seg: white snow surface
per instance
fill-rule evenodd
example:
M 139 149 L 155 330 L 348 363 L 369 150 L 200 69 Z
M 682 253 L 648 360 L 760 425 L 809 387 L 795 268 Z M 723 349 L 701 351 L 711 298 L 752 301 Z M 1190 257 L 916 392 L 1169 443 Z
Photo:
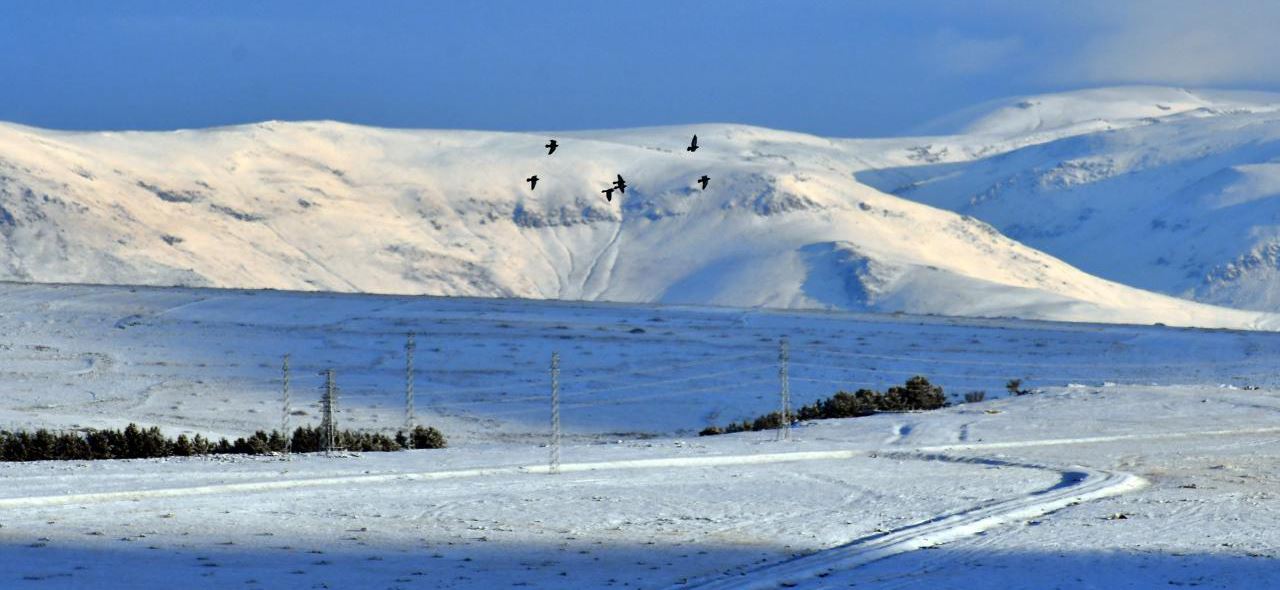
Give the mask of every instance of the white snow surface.
M 979 115 L 969 129 L 984 133 L 1035 136 L 1037 140 L 990 153 L 931 158 L 932 162 L 881 165 L 858 174 L 858 179 L 900 196 L 987 221 L 1009 238 L 1057 257 L 1089 273 L 1135 287 L 1224 306 L 1269 311 L 1280 309 L 1280 167 L 1280 96 L 1254 93 L 1231 94 L 1156 88 L 1121 88 L 1029 98 Z M 974 140 L 975 135 L 940 139 L 922 153 L 949 155 L 948 142 Z
M 1280 588 L 1276 488 L 1280 481 L 1280 333 L 1230 328 L 1275 328 L 1270 241 L 1274 97 L 1256 94 L 1125 88 L 1019 99 L 964 113 L 936 127 L 949 136 L 846 141 L 728 124 L 549 134 L 383 130 L 331 123 L 277 123 L 173 133 L 70 133 L 0 125 L 0 278 L 30 281 L 273 288 L 278 290 L 0 283 L 0 429 L 158 426 L 171 435 L 237 436 L 281 425 L 281 357 L 292 354 L 292 426 L 316 423 L 321 370 L 337 370 L 340 426 L 391 432 L 404 425 L 405 334 L 416 333 L 416 420 L 444 430 L 450 449 L 385 453 L 83 462 L 0 463 L 0 588 L 955 588 Z M 946 389 L 952 408 L 799 424 L 783 442 L 772 431 L 698 438 L 699 430 L 779 408 L 779 340 L 789 342 L 787 373 L 794 406 L 860 387 L 883 389 L 920 373 Z M 548 474 L 548 359 L 559 352 L 565 432 L 562 473 Z M 629 178 L 628 194 L 610 206 L 598 194 L 616 172 Z M 1015 377 L 1035 394 L 1007 397 L 1003 385 Z M 1245 311 L 1194 303 L 1169 294 L 1256 308 Z M 549 159 L 540 147 L 553 134 L 563 147 Z M 695 156 L 681 149 L 694 132 L 704 147 Z M 706 193 L 690 187 L 704 171 L 714 178 Z M 958 403 L 970 391 L 985 391 L 986 402 Z M 531 193 L 521 180 L 536 172 L 544 181 Z M 993 316 L 966 319 L 885 311 Z
M 823 309 L 1272 329 L 1278 316 L 1196 304 L 1090 276 L 1055 258 L 1005 237 L 981 221 L 887 194 L 854 179 L 857 171 L 936 162 L 967 161 L 1080 132 L 1071 126 L 1022 130 L 987 122 L 983 130 L 1004 129 L 1001 135 L 965 135 L 948 139 L 842 140 L 729 124 L 565 133 L 514 133 L 377 129 L 330 122 L 271 122 L 235 127 L 167 132 L 59 132 L 0 124 L 0 279 L 61 283 L 173 285 Z M 619 173 L 629 180 L 629 190 L 608 203 L 601 193 Z M 561 142 L 556 154 L 548 156 L 542 146 L 552 136 Z M 695 133 L 703 147 L 694 154 L 682 149 Z M 693 184 L 702 173 L 713 177 L 705 192 Z M 523 180 L 535 173 L 542 179 L 534 191 Z
M 175 433 L 235 434 L 279 424 L 279 354 L 293 352 L 295 407 L 311 410 L 293 423 L 313 423 L 318 369 L 336 366 L 342 391 L 339 424 L 387 430 L 399 427 L 404 332 L 417 332 L 418 417 L 451 435 L 451 449 L 394 453 L 82 462 L 0 463 L 0 587 L 11 588 L 579 588 L 1113 588 L 1271 588 L 1280 583 L 1275 487 L 1280 479 L 1280 400 L 1272 373 L 1280 354 L 1280 333 L 719 308 L 276 292 L 0 284 L 0 359 L 7 390 L 0 402 L 0 427 L 119 425 L 131 419 Z M 770 411 L 777 405 L 777 338 L 790 340 L 790 382 L 797 405 L 859 384 L 881 388 L 921 372 L 954 393 L 986 388 L 989 400 L 934 411 L 804 423 L 783 443 L 771 432 L 696 438 L 688 430 Z M 547 474 L 547 358 L 553 349 L 562 353 L 566 434 L 562 474 Z M 1037 394 L 1001 398 L 1000 388 L 1007 377 L 1022 377 Z
M 344 422 L 356 427 L 394 427 L 402 422 L 406 333 L 414 332 L 417 413 L 459 441 L 541 440 L 547 424 L 548 364 L 552 350 L 561 352 L 564 422 L 571 435 L 655 435 L 674 432 L 693 434 L 705 426 L 750 418 L 777 409 L 778 339 L 789 336 L 794 403 L 807 404 L 839 389 L 886 388 L 920 373 L 945 386 L 954 399 L 973 389 L 1000 396 L 1008 379 L 1024 378 L 1029 386 L 1225 384 L 1235 387 L 1278 385 L 1273 363 L 1280 350 L 1279 333 L 1088 324 L 725 308 L 230 290 L 0 284 L 1 367 L 6 377 L 0 420 L 13 426 L 71 428 L 137 422 L 171 431 L 232 436 L 280 425 L 281 358 L 290 353 L 295 408 L 308 413 L 295 420 L 316 420 L 322 370 L 336 370 Z
M 1209 90 L 1148 86 L 1119 86 L 995 100 L 953 113 L 921 126 L 916 131 L 923 135 L 1023 135 L 1038 132 L 1076 133 L 1131 125 L 1136 122 L 1195 112 L 1207 115 L 1215 111 L 1264 112 L 1280 109 L 1280 94 L 1261 92 Z

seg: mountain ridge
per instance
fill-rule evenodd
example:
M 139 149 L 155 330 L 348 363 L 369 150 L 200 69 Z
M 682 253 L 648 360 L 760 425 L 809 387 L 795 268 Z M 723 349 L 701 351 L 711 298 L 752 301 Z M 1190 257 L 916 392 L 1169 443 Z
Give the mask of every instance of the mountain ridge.
M 1239 105 L 1187 110 L 1157 119 L 1133 118 L 1107 131 L 1073 135 L 1021 147 L 991 157 L 860 171 L 859 180 L 907 198 L 983 219 L 1016 240 L 1052 254 L 1092 274 L 1150 290 L 1220 305 L 1266 311 L 1280 310 L 1280 198 L 1280 112 L 1270 103 L 1251 107 Z
M 15 125 L 0 125 L 0 280 L 199 286 L 834 309 L 1232 327 L 1280 326 L 1274 316 L 1200 305 L 1099 280 L 1003 236 L 985 223 L 887 194 L 853 179 L 855 172 L 909 157 L 912 141 L 839 140 L 741 125 L 699 125 L 556 133 L 562 147 L 550 158 L 541 146 L 550 134 L 380 129 L 333 122 L 266 123 L 174 132 L 51 132 Z M 620 202 L 606 203 L 599 193 L 620 172 L 631 184 Z M 704 148 L 694 155 L 682 151 L 694 132 Z M 706 192 L 692 183 L 703 172 L 713 177 Z M 543 179 L 534 192 L 522 180 L 534 172 Z

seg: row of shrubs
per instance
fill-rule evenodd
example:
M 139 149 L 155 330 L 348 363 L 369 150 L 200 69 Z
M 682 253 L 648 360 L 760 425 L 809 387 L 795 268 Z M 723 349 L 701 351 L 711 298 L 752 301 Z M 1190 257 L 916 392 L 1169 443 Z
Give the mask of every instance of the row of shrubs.
M 867 389 L 861 389 L 851 393 L 840 391 L 828 398 L 803 407 L 786 417 L 789 422 L 824 419 L 845 418 L 867 416 L 878 412 L 930 410 L 946 407 L 948 403 L 941 387 L 933 385 L 923 376 L 916 376 L 907 380 L 903 386 L 895 386 L 882 393 Z M 725 427 L 710 426 L 700 432 L 700 436 L 775 429 L 785 424 L 781 412 L 772 412 L 754 419 L 730 424 Z
M 182 434 L 173 439 L 164 436 L 158 427 L 142 428 L 132 423 L 122 430 L 106 429 L 55 433 L 45 429 L 13 432 L 0 431 L 0 461 L 80 460 L 150 458 L 218 454 L 238 454 L 261 455 L 284 452 L 286 439 L 279 431 L 257 431 L 252 436 L 236 438 L 233 442 L 224 437 L 214 442 L 198 434 L 192 437 Z M 436 428 L 418 426 L 409 432 L 397 432 L 393 437 L 384 434 L 343 430 L 334 434 L 339 449 L 365 452 L 444 448 L 448 442 Z M 301 453 L 323 451 L 323 430 L 309 426 L 296 428 L 289 440 L 289 450 Z

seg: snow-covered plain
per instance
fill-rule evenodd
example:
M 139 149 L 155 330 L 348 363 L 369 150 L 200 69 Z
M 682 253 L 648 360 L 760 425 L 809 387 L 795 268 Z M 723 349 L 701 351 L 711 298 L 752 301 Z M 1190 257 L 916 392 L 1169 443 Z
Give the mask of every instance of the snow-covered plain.
M 130 420 L 180 431 L 235 434 L 278 426 L 281 358 L 291 353 L 295 405 L 317 417 L 321 371 L 335 368 L 346 422 L 358 427 L 390 427 L 402 422 L 405 333 L 416 333 L 417 410 L 460 440 L 544 432 L 546 424 L 550 352 L 561 353 L 564 419 L 571 432 L 632 434 L 693 433 L 709 424 L 745 419 L 776 409 L 778 340 L 790 338 L 790 373 L 797 403 L 807 403 L 840 389 L 885 388 L 920 373 L 944 385 L 954 399 L 973 389 L 1001 396 L 1008 379 L 1023 378 L 1029 387 L 1117 384 L 1209 384 L 1236 387 L 1277 385 L 1273 364 L 1280 351 L 1280 333 L 857 314 L 837 312 L 763 310 L 484 299 L 352 295 L 292 292 L 0 284 L 0 331 L 8 340 L 0 349 L 6 389 L 0 419 L 17 426 L 123 425 Z
M 244 291 L 0 284 L 6 394 L 0 404 L 4 426 L 158 424 L 171 433 L 237 434 L 279 423 L 278 356 L 293 353 L 297 404 L 309 403 L 322 368 L 337 367 L 346 424 L 391 430 L 399 425 L 404 332 L 418 332 L 418 415 L 451 435 L 451 449 L 356 456 L 0 464 L 0 588 L 535 587 L 1075 588 L 1272 587 L 1280 583 L 1274 492 L 1280 437 L 1273 370 L 1280 355 L 1280 333 L 717 308 Z M 1021 377 L 1044 392 L 918 413 L 803 424 L 786 443 L 767 433 L 696 438 L 691 430 L 771 410 L 777 405 L 776 341 L 789 336 L 791 385 L 798 404 L 861 384 L 882 388 L 921 372 L 954 394 L 980 388 L 996 399 L 1006 378 Z M 562 354 L 567 441 L 562 474 L 546 474 L 547 358 L 553 349 Z

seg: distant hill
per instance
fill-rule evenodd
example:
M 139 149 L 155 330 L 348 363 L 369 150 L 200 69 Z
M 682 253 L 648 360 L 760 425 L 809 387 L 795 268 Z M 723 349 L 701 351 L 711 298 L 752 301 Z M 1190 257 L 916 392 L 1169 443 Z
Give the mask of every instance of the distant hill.
M 996 107 L 967 127 L 983 130 L 1057 130 L 1043 141 L 971 159 L 891 166 L 858 174 L 858 179 L 900 196 L 982 219 L 1013 239 L 1051 254 L 1095 275 L 1146 289 L 1222 305 L 1268 311 L 1280 310 L 1280 142 L 1280 95 L 1253 93 L 1208 93 L 1169 89 L 1123 88 L 1019 99 L 1014 106 Z M 1086 113 L 1104 113 L 1103 119 L 1084 119 Z
M 611 131 L 539 134 L 377 129 L 330 122 L 270 123 L 191 131 L 70 133 L 0 124 L 0 280 L 269 288 L 379 293 L 486 296 L 864 310 L 1090 321 L 1243 327 L 1276 326 L 1276 316 L 1211 307 L 1144 291 L 1088 275 L 1060 260 L 1010 239 L 982 221 L 888 194 L 854 179 L 858 173 L 915 184 L 909 196 L 950 209 L 954 203 L 923 188 L 940 163 L 961 162 L 957 178 L 969 178 L 986 165 L 1053 148 L 1043 136 L 955 137 L 949 139 L 839 140 L 737 125 L 702 125 Z M 618 173 L 628 179 L 628 190 L 607 203 L 601 194 Z M 562 145 L 552 157 L 541 146 L 553 135 Z M 696 132 L 703 148 L 691 154 L 683 149 Z M 702 173 L 712 178 L 706 191 L 694 185 Z M 524 180 L 534 173 L 542 179 L 534 191 Z M 1093 141 L 1075 135 L 1073 146 Z

